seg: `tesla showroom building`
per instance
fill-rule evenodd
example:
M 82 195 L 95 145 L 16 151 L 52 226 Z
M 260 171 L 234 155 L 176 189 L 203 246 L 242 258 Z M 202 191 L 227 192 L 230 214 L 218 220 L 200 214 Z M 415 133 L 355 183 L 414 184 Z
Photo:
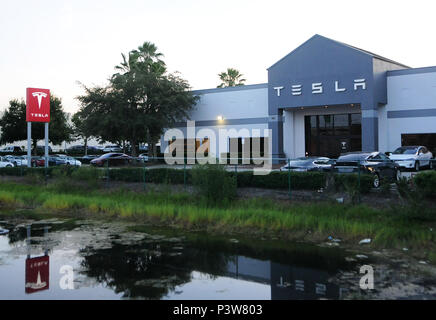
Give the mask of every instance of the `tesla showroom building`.
M 222 147 L 218 152 L 229 152 L 230 140 L 235 139 L 240 147 L 249 139 L 263 139 L 270 134 L 273 157 L 295 158 L 307 155 L 338 157 L 341 153 L 353 151 L 392 151 L 403 145 L 424 145 L 435 154 L 436 150 L 436 67 L 412 68 L 369 52 L 319 35 L 315 35 L 273 65 L 268 70 L 268 83 L 193 91 L 200 98 L 190 118 L 195 121 L 195 132 L 205 128 L 214 132 L 218 138 L 220 129 L 232 129 L 225 141 L 216 142 Z M 208 141 L 208 136 L 196 137 L 196 147 Z M 179 123 L 175 126 L 186 134 L 188 123 Z M 169 139 L 161 137 L 161 146 L 166 147 Z M 252 136 L 255 131 L 261 135 Z

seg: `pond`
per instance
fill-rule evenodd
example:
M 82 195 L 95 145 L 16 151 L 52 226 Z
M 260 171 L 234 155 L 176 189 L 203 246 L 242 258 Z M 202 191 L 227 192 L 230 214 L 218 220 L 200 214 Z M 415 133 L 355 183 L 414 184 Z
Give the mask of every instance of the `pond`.
M 376 259 L 371 256 L 357 255 L 332 245 L 323 246 L 274 240 L 212 235 L 205 232 L 189 232 L 167 228 L 140 226 L 131 223 L 85 220 L 50 219 L 46 220 L 12 220 L 0 221 L 0 228 L 8 229 L 10 233 L 0 236 L 0 299 L 269 299 L 342 299 L 359 288 L 360 266 L 375 263 Z

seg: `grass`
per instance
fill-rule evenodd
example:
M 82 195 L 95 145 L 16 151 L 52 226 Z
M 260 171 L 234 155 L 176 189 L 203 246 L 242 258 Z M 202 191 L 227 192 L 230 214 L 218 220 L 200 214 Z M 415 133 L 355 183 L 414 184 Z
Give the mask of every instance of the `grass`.
M 56 184 L 45 186 L 38 186 L 13 183 L 0 183 L 0 205 L 5 208 L 20 207 L 33 208 L 42 212 L 70 214 L 74 215 L 78 212 L 101 217 L 128 219 L 176 225 L 192 228 L 240 231 L 253 234 L 268 233 L 292 239 L 297 235 L 307 237 L 309 230 L 312 238 L 324 239 L 330 235 L 350 240 L 358 240 L 369 237 L 375 244 L 391 247 L 412 246 L 434 250 L 436 235 L 430 228 L 435 226 L 435 220 L 421 221 L 414 216 L 410 218 L 407 213 L 412 209 L 405 207 L 397 207 L 389 209 L 376 209 L 363 205 L 347 205 L 332 203 L 317 203 L 291 204 L 279 203 L 266 199 L 254 199 L 238 200 L 227 206 L 210 206 L 201 198 L 186 193 L 174 194 L 167 192 L 153 192 L 141 193 L 122 190 L 109 191 L 96 189 L 81 190 L 75 187 L 68 191 L 64 187 L 60 190 L 55 188 Z

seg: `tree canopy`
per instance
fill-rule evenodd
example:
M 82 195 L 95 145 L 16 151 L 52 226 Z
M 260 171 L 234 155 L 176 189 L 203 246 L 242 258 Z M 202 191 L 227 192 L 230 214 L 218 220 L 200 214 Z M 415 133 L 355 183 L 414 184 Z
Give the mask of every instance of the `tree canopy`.
M 220 88 L 227 87 L 242 86 L 246 80 L 246 79 L 241 78 L 244 76 L 236 69 L 230 68 L 226 68 L 228 69 L 224 72 L 219 73 L 218 75 L 221 81 L 221 84 L 216 87 Z
M 21 101 L 14 99 L 9 102 L 9 105 L 0 119 L 1 134 L 0 139 L 0 144 L 12 143 L 16 141 L 27 140 L 27 134 L 26 109 L 26 104 L 22 99 Z M 62 103 L 60 99 L 53 95 L 50 95 L 50 112 L 49 135 L 49 142 L 55 145 L 59 145 L 64 141 L 71 141 L 72 129 L 68 122 L 68 114 L 63 111 Z M 32 122 L 32 133 L 33 147 L 35 148 L 38 140 L 44 139 L 44 123 L 38 122 Z
M 171 128 L 175 122 L 184 120 L 189 118 L 189 114 L 198 99 L 191 93 L 189 84 L 176 73 L 171 74 L 167 72 L 162 53 L 158 52 L 157 47 L 152 43 L 146 42 L 126 55 L 122 54 L 122 62 L 114 68 L 118 71 L 109 80 L 109 84 L 105 87 L 88 87 L 84 86 L 85 94 L 76 98 L 81 102 L 80 113 L 85 122 L 90 134 L 101 140 L 117 143 L 128 141 L 132 149 L 132 154 L 136 155 L 137 143 L 146 142 L 151 146 L 155 144 L 165 128 Z

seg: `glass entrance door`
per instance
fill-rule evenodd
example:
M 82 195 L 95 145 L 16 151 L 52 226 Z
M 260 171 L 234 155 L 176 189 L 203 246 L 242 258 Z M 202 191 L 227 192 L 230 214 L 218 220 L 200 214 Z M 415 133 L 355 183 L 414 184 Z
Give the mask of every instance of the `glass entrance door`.
M 338 114 L 305 116 L 305 137 L 306 151 L 309 156 L 326 156 L 332 158 L 336 158 L 342 153 L 353 151 L 361 151 L 361 113 L 356 113 L 354 114 Z

